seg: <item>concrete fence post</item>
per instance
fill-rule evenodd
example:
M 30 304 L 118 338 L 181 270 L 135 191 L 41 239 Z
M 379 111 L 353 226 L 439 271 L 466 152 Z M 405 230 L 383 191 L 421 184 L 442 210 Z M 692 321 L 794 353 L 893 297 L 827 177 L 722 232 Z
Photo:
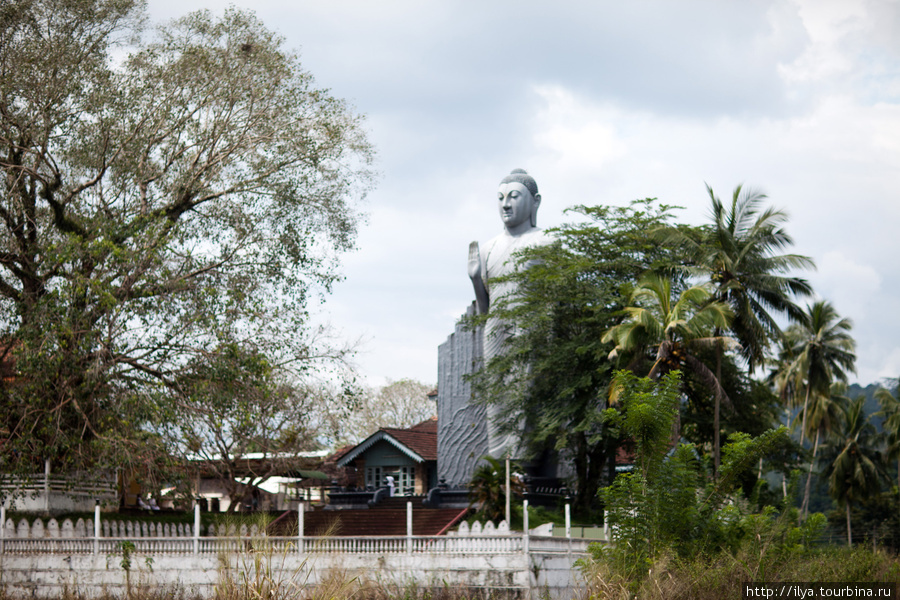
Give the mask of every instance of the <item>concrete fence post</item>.
M 505 518 L 508 525 L 511 521 L 511 486 L 510 460 L 509 453 L 507 453 L 505 461 Z
M 201 517 L 200 512 L 200 505 L 199 501 L 195 504 L 194 508 L 193 553 L 195 555 L 199 554 L 200 530 Z
M 94 535 L 93 552 L 95 555 L 99 554 L 99 539 L 101 534 L 100 513 L 100 506 L 98 501 L 95 505 L 94 516 Z
M 407 553 L 412 553 L 413 539 L 412 540 L 413 532 L 413 506 L 411 501 L 408 501 L 406 506 L 407 510 L 406 512 L 407 520 Z
M 529 554 L 529 524 L 528 503 L 527 499 L 523 501 L 523 551 L 526 556 Z
M 50 472 L 51 467 L 50 460 L 49 458 L 45 459 L 44 478 L 44 499 L 43 497 L 44 505 L 44 512 L 49 514 L 50 506 Z
M 298 552 L 303 553 L 305 549 L 304 547 L 305 509 L 305 502 L 301 501 L 298 505 Z
M 570 504 L 566 502 L 565 507 L 565 536 L 567 539 L 571 539 L 571 521 Z
M 5 505 L 0 505 L 0 554 L 3 554 L 4 550 L 5 533 L 6 525 L 6 509 Z

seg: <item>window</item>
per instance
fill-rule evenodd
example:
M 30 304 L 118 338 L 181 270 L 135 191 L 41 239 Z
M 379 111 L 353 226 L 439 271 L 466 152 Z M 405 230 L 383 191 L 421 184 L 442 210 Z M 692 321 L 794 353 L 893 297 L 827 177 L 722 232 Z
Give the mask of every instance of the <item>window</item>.
M 397 495 L 413 495 L 415 492 L 415 467 L 403 467 L 399 469 L 398 490 Z
M 366 485 L 366 489 L 377 489 L 383 485 L 382 476 L 382 467 L 366 467 L 366 477 L 365 481 Z
M 366 467 L 366 473 L 365 480 L 367 489 L 378 489 L 387 485 L 387 476 L 393 476 L 395 485 L 394 496 L 400 496 L 413 495 L 415 492 L 415 466 L 404 467 L 392 466 L 390 467 Z

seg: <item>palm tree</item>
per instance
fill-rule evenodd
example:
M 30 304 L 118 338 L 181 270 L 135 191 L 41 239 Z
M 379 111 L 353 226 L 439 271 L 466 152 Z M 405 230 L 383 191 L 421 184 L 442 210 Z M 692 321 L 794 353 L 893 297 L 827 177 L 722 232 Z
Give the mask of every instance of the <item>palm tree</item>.
M 827 439 L 837 428 L 844 412 L 851 402 L 850 398 L 846 396 L 847 388 L 845 383 L 837 382 L 831 385 L 830 393 L 826 395 L 820 394 L 813 394 L 809 408 L 810 414 L 807 423 L 809 430 L 808 435 L 812 438 L 812 431 L 815 431 L 815 440 L 802 502 L 800 512 L 801 518 L 808 512 L 808 508 L 810 496 L 813 471 L 820 445 L 820 439 Z
M 852 328 L 852 322 L 848 319 L 840 317 L 832 305 L 826 301 L 820 301 L 808 306 L 800 322 L 789 327 L 785 333 L 786 345 L 790 347 L 794 361 L 784 367 L 787 371 L 802 375 L 804 391 L 800 443 L 803 444 L 804 436 L 807 431 L 808 409 L 809 400 L 813 393 L 828 394 L 831 384 L 835 381 L 847 382 L 848 372 L 855 372 L 855 342 L 849 333 Z
M 896 392 L 894 393 L 883 387 L 879 388 L 875 393 L 875 397 L 881 406 L 881 410 L 876 414 L 883 417 L 884 421 L 882 426 L 883 430 L 887 435 L 887 457 L 891 460 L 897 460 L 898 476 L 898 485 L 900 485 L 900 378 L 897 382 Z
M 718 396 L 727 398 L 716 375 L 695 356 L 694 349 L 700 346 L 720 343 L 734 346 L 733 339 L 713 336 L 711 332 L 727 330 L 731 316 L 731 309 L 725 304 L 711 300 L 711 292 L 707 285 L 698 285 L 685 290 L 675 299 L 672 290 L 672 281 L 651 272 L 644 277 L 632 293 L 629 306 L 624 309 L 626 320 L 607 331 L 602 338 L 603 342 L 613 341 L 616 345 L 610 356 L 612 358 L 623 353 L 633 353 L 641 355 L 648 349 L 656 348 L 655 359 L 648 373 L 649 377 L 654 379 L 672 370 L 679 369 L 691 371 Z
M 864 413 L 865 396 L 860 396 L 850 403 L 844 411 L 835 437 L 834 444 L 837 455 L 831 463 L 829 469 L 829 493 L 839 504 L 845 507 L 848 545 L 852 547 L 852 533 L 850 511 L 852 503 L 878 492 L 883 474 L 882 459 L 874 444 L 876 432 Z
M 781 332 L 775 317 L 782 314 L 793 320 L 802 319 L 802 309 L 793 302 L 793 296 L 809 296 L 813 289 L 805 279 L 786 274 L 797 269 L 812 269 L 816 267 L 809 257 L 793 254 L 780 254 L 794 242 L 783 228 L 788 216 L 783 210 L 761 207 L 766 195 L 739 185 L 734 189 L 730 203 L 727 207 L 707 184 L 706 188 L 711 202 L 711 225 L 700 229 L 700 235 L 693 238 L 683 230 L 670 230 L 670 238 L 684 245 L 696 266 L 692 271 L 708 279 L 714 288 L 711 300 L 729 305 L 733 314 L 730 326 L 731 334 L 738 342 L 751 374 L 762 365 L 771 342 L 780 338 Z M 717 470 L 720 457 L 720 397 L 716 396 L 714 411 L 714 465 Z M 720 343 L 716 349 L 716 376 L 720 378 L 723 347 Z
M 785 424 L 789 429 L 792 425 L 791 412 L 798 407 L 798 399 L 802 394 L 805 380 L 799 364 L 796 360 L 795 352 L 796 340 L 790 340 L 790 329 L 781 336 L 779 344 L 778 358 L 772 361 L 772 370 L 767 380 L 773 387 L 784 405 L 786 420 Z M 785 474 L 782 478 L 782 488 L 784 496 L 787 497 L 787 478 Z
M 761 203 L 768 197 L 760 192 L 736 186 L 728 209 L 707 184 L 711 204 L 712 227 L 707 228 L 696 249 L 696 260 L 701 272 L 705 273 L 714 287 L 713 300 L 729 304 L 733 313 L 730 330 L 741 345 L 741 354 L 747 361 L 751 374 L 764 363 L 766 352 L 772 342 L 782 334 L 774 316 L 781 314 L 792 320 L 802 320 L 802 309 L 791 300 L 793 296 L 810 296 L 813 290 L 807 280 L 785 274 L 798 269 L 815 269 L 814 262 L 807 256 L 777 253 L 794 243 L 783 227 L 788 214 L 770 207 L 762 211 Z

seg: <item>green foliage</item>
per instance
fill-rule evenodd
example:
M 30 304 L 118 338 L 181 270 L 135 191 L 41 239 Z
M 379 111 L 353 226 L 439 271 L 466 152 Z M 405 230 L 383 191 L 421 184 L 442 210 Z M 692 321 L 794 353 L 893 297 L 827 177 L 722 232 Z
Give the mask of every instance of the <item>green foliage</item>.
M 504 410 L 504 425 L 508 430 L 521 431 L 520 415 L 527 415 L 526 442 L 533 456 L 557 452 L 570 456 L 575 474 L 575 510 L 583 515 L 589 514 L 603 475 L 611 469 L 619 434 L 607 423 L 608 393 L 614 365 L 608 358 L 612 345 L 602 341 L 603 334 L 622 319 L 618 311 L 626 305 L 634 283 L 647 269 L 671 271 L 680 259 L 672 250 L 649 239 L 646 231 L 672 224 L 673 207 L 648 199 L 632 202 L 628 207 L 600 206 L 580 206 L 570 210 L 584 219 L 553 230 L 557 243 L 528 249 L 519 257 L 524 267 L 511 276 L 519 292 L 515 299 L 501 299 L 492 303 L 494 313 L 514 325 L 518 335 L 509 338 L 506 350 L 478 373 L 473 382 L 477 396 L 486 402 L 499 403 Z M 475 318 L 473 327 L 482 322 Z
M 620 422 L 625 434 L 634 440 L 637 464 L 645 477 L 654 477 L 656 469 L 660 467 L 672 441 L 672 429 L 678 413 L 680 372 L 674 371 L 667 374 L 658 382 L 646 377 L 640 378 L 626 371 L 619 371 L 613 382 L 624 410 L 624 417 Z
M 132 558 L 135 551 L 135 544 L 130 541 L 123 541 L 118 544 L 119 549 L 121 550 L 122 556 L 120 563 L 121 568 L 127 573 L 130 572 L 132 564 Z
M 622 371 L 617 373 L 615 381 L 624 410 L 621 425 L 624 433 L 634 440 L 636 472 L 618 476 L 612 485 L 601 490 L 612 534 L 611 547 L 595 549 L 596 558 L 603 561 L 619 577 L 633 583 L 642 581 L 653 564 L 666 554 L 678 556 L 713 555 L 723 550 L 739 547 L 757 516 L 746 514 L 746 506 L 739 493 L 741 474 L 756 465 L 766 455 L 790 443 L 786 428 L 769 431 L 755 438 L 745 434 L 733 434 L 723 450 L 722 468 L 718 480 L 708 481 L 692 446 L 684 444 L 673 445 L 672 434 L 679 398 L 679 372 L 673 371 L 657 382 Z
M 623 208 L 607 206 L 576 207 L 586 222 L 569 224 L 553 231 L 557 243 L 527 250 L 520 258 L 523 267 L 509 277 L 517 283 L 517 297 L 494 303 L 491 309 L 514 326 L 518 334 L 508 339 L 506 350 L 473 378 L 478 398 L 501 404 L 505 428 L 519 431 L 523 413 L 528 419 L 525 435 L 533 457 L 554 451 L 571 458 L 575 473 L 576 510 L 586 515 L 602 479 L 612 480 L 615 449 L 624 443 L 607 410 L 615 408 L 615 391 L 609 387 L 617 367 L 656 376 L 678 368 L 683 374 L 685 433 L 701 455 L 716 451 L 719 432 L 745 431 L 758 436 L 775 423 L 777 398 L 748 376 L 736 350 L 749 351 L 757 363 L 777 328 L 769 312 L 795 314 L 789 295 L 808 292 L 806 281 L 784 275 L 786 269 L 810 264 L 806 257 L 777 253 L 792 242 L 783 230 L 784 212 L 760 208 L 761 195 L 737 189 L 730 211 L 709 192 L 719 208 L 716 225 L 698 228 L 676 223 L 673 208 L 648 198 Z M 753 347 L 738 347 L 726 334 L 755 334 Z M 717 273 L 705 284 L 692 285 L 692 278 Z M 727 406 L 720 421 L 718 406 L 720 400 Z M 751 477 L 744 477 L 745 488 L 752 489 Z M 732 316 L 740 316 L 743 324 L 733 325 Z
M 801 444 L 806 434 L 810 400 L 814 395 L 827 396 L 833 382 L 847 382 L 848 374 L 855 371 L 855 341 L 850 334 L 853 325 L 849 319 L 841 318 L 833 306 L 828 301 L 819 301 L 807 306 L 800 320 L 785 331 L 779 363 L 779 379 L 791 394 L 790 401 L 798 406 L 801 392 L 803 399 L 802 405 Z
M 483 456 L 485 463 L 476 468 L 469 483 L 470 506 L 477 506 L 476 518 L 480 520 L 487 520 L 497 523 L 505 518 L 506 494 L 506 471 L 505 462 L 488 456 Z M 525 492 L 524 486 L 517 472 L 521 469 L 516 463 L 510 463 L 510 484 L 511 504 Z
M 774 315 L 781 314 L 795 321 L 802 320 L 802 312 L 793 301 L 793 297 L 810 295 L 813 289 L 805 279 L 785 274 L 798 270 L 814 268 L 813 260 L 803 255 L 778 253 L 792 245 L 793 241 L 784 228 L 787 218 L 785 210 L 761 206 L 767 195 L 740 185 L 734 189 L 730 202 L 725 204 L 707 185 L 712 223 L 701 228 L 698 237 L 672 236 L 682 243 L 694 269 L 714 286 L 714 299 L 730 306 L 733 317 L 728 328 L 740 343 L 740 353 L 747 362 L 751 373 L 764 364 L 767 349 L 772 341 L 779 339 L 781 332 Z
M 861 500 L 851 506 L 851 512 L 854 542 L 860 546 L 877 546 L 896 554 L 900 551 L 900 490 L 895 486 L 888 490 L 884 490 Z M 829 520 L 833 531 L 842 531 L 846 526 L 846 510 L 836 509 L 829 514 Z
M 878 400 L 881 410 L 875 415 L 883 419 L 883 429 L 887 439 L 886 457 L 897 462 L 897 485 L 900 485 L 900 388 L 896 383 L 893 387 L 893 392 L 885 387 L 879 387 L 875 393 L 875 398 Z
M 648 373 L 652 378 L 657 373 L 676 368 L 701 368 L 690 356 L 693 346 L 711 343 L 713 331 L 725 329 L 730 322 L 732 315 L 731 309 L 724 303 L 714 301 L 710 290 L 705 286 L 691 286 L 674 297 L 675 287 L 671 278 L 649 273 L 643 276 L 631 294 L 629 305 L 624 308 L 625 320 L 604 334 L 604 341 L 615 342 L 614 354 L 627 353 L 630 359 L 628 364 L 634 364 L 635 358 L 650 351 L 656 358 Z
M 307 307 L 309 295 L 325 293 L 336 279 L 337 256 L 353 246 L 359 214 L 354 201 L 372 185 L 372 151 L 357 117 L 343 101 L 318 88 L 293 54 L 250 13 L 228 8 L 219 19 L 206 12 L 193 13 L 162 28 L 148 41 L 139 38 L 143 4 L 135 0 L 11 0 L 0 7 L 0 224 L 4 258 L 0 263 L 0 346 L 6 366 L 0 396 L 0 470 L 22 474 L 39 472 L 44 457 L 52 457 L 54 472 L 119 467 L 143 474 L 163 472 L 169 443 L 158 435 L 160 425 L 173 419 L 172 399 L 158 403 L 164 389 L 178 397 L 186 368 L 233 344 L 306 381 L 323 364 L 339 368 L 347 349 L 329 347 L 309 325 Z
M 883 460 L 879 451 L 873 440 L 876 432 L 864 411 L 865 396 L 860 396 L 845 408 L 838 428 L 833 437 L 832 450 L 833 457 L 828 462 L 827 474 L 829 485 L 829 493 L 839 505 L 845 507 L 848 545 L 852 545 L 851 505 L 877 494 L 880 490 L 882 480 L 886 478 Z
M 730 404 L 726 402 L 723 408 L 720 426 L 723 439 L 736 432 L 743 432 L 756 436 L 768 430 L 783 417 L 783 407 L 778 397 L 767 384 L 749 376 L 745 367 L 734 353 L 729 352 L 724 354 L 716 376 L 726 393 Z M 681 434 L 683 439 L 696 445 L 702 453 L 713 440 L 715 395 L 711 393 L 705 380 L 693 372 L 685 370 L 682 374 L 682 391 L 685 398 L 681 408 Z M 716 364 L 716 347 L 695 347 L 692 352 L 697 360 L 704 364 L 712 366 Z M 752 481 L 746 491 L 749 495 L 753 485 Z
M 315 432 L 306 429 L 306 414 L 312 411 L 310 395 L 300 387 L 288 385 L 278 380 L 275 370 L 267 358 L 256 352 L 232 344 L 214 348 L 209 354 L 191 360 L 177 380 L 175 392 L 164 389 L 157 403 L 161 406 L 168 406 L 174 417 L 160 427 L 166 438 L 177 442 L 171 451 L 186 460 L 201 460 L 205 476 L 217 478 L 233 501 L 229 506 L 230 513 L 236 511 L 248 500 L 254 486 L 258 486 L 272 476 L 301 466 L 296 457 L 298 453 L 315 449 Z M 251 453 L 264 456 L 266 460 L 255 462 L 253 468 L 244 458 Z

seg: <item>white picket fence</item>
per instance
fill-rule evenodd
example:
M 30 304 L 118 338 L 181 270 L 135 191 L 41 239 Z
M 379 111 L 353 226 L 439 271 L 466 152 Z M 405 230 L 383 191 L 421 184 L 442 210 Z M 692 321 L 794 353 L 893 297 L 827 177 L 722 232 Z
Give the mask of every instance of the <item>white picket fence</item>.
M 124 542 L 132 543 L 134 551 L 143 554 L 217 554 L 266 549 L 264 550 L 325 554 L 388 554 L 407 553 L 453 555 L 489 555 L 537 552 L 544 554 L 584 554 L 591 540 L 529 535 L 510 531 L 505 521 L 496 527 L 491 523 L 461 523 L 457 531 L 448 536 L 412 536 L 306 537 L 299 531 L 296 537 L 270 537 L 255 525 L 209 526 L 204 536 L 200 528 L 199 511 L 195 511 L 194 525 L 100 519 L 99 509 L 94 520 L 63 520 L 62 525 L 52 518 L 45 523 L 39 517 L 30 524 L 23 518 L 17 523 L 5 517 L 5 511 L 0 507 L 0 553 L 15 554 L 56 553 L 79 554 L 120 554 Z
M 2 552 L 8 554 L 121 554 L 123 542 L 131 542 L 138 554 L 213 554 L 268 550 L 276 552 L 292 552 L 299 551 L 309 554 L 395 554 L 402 553 L 459 555 L 489 555 L 523 553 L 527 545 L 530 552 L 545 554 L 584 554 L 591 540 L 528 536 L 520 534 L 502 537 L 460 538 L 424 536 L 308 538 L 280 537 L 250 538 L 200 538 L 196 547 L 192 538 L 114 538 L 52 539 L 16 538 L 3 540 Z

